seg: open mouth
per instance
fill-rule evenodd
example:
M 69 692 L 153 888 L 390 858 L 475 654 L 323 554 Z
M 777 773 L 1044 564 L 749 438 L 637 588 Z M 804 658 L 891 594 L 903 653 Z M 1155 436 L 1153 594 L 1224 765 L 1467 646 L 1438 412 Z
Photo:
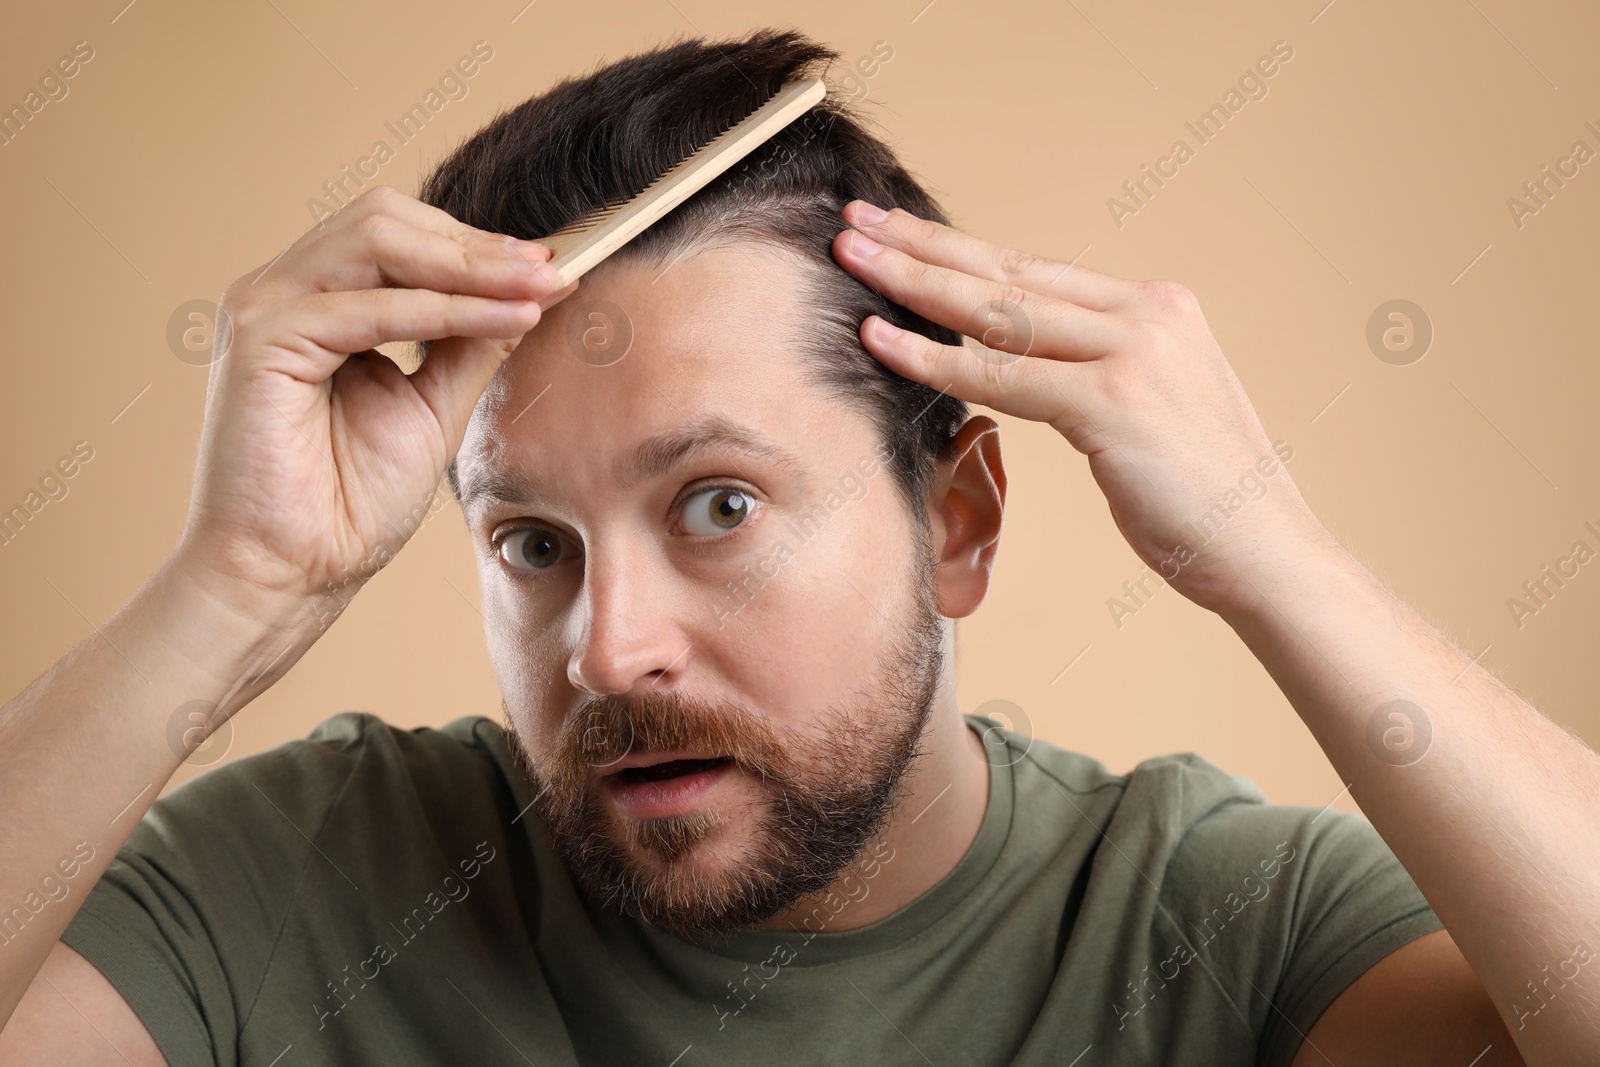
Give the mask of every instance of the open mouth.
M 686 759 L 672 760 L 650 766 L 628 768 L 616 773 L 617 777 L 624 783 L 652 782 L 681 777 L 709 770 L 729 762 L 725 756 L 711 759 L 690 760 Z
M 665 818 L 687 814 L 708 803 L 717 790 L 729 788 L 723 781 L 739 774 L 738 763 L 729 757 L 665 759 L 658 763 L 625 768 L 606 775 L 601 785 L 605 796 L 622 816 L 639 820 Z

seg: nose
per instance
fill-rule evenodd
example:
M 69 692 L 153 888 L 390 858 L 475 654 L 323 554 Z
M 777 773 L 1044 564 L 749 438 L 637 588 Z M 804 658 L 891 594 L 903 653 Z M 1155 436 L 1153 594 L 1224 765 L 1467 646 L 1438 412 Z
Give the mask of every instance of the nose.
M 599 695 L 623 694 L 640 685 L 664 685 L 682 675 L 688 661 L 690 640 L 676 623 L 671 606 L 675 599 L 670 581 L 658 571 L 659 563 L 649 560 L 649 549 L 633 550 L 614 543 L 602 550 L 596 544 L 588 555 L 580 604 L 581 633 L 569 659 L 568 680 L 575 688 Z

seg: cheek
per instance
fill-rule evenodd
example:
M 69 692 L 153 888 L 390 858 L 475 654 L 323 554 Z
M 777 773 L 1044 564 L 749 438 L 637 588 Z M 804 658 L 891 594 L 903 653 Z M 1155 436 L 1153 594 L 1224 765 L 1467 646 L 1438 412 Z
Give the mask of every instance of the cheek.
M 531 599 L 518 593 L 513 583 L 491 578 L 487 583 L 480 582 L 484 637 L 493 675 L 513 720 L 529 747 L 537 751 L 554 733 L 556 724 L 550 724 L 547 709 L 554 705 L 552 691 L 565 684 L 567 657 L 559 641 L 560 622 L 536 617 Z
M 854 703 L 856 688 L 880 669 L 882 648 L 894 636 L 888 628 L 902 615 L 904 559 L 895 553 L 874 516 L 852 503 L 802 545 L 792 538 L 793 556 L 747 603 L 721 634 L 712 629 L 703 639 L 716 642 L 723 666 L 738 688 L 775 719 L 790 721 L 808 719 L 824 706 Z

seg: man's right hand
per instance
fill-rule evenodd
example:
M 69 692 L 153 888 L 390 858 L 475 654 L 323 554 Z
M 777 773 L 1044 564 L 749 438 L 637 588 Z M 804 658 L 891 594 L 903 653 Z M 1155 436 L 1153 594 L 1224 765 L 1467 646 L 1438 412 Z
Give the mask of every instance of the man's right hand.
M 578 285 L 556 292 L 547 249 L 478 230 L 391 188 L 377 187 L 362 195 L 224 293 L 188 520 L 177 548 L 122 608 L 0 709 L 0 908 L 29 898 L 69 855 L 82 857 L 70 894 L 37 911 L 12 909 L 0 936 L 0 1061 L 60 1062 L 159 1063 L 162 1056 L 133 1012 L 95 967 L 58 940 L 79 906 L 197 740 L 187 708 L 209 704 L 211 729 L 273 684 L 316 641 L 326 624 L 311 599 L 388 559 L 413 526 L 395 521 L 427 501 L 461 442 L 473 408 L 494 374 L 545 310 Z M 409 376 L 373 348 L 383 342 L 435 341 L 421 369 Z
M 392 188 L 381 186 L 365 192 L 278 257 L 234 282 L 225 292 L 218 317 L 201 448 L 186 526 L 176 555 L 216 588 L 310 598 L 374 569 L 400 548 L 397 519 L 428 500 L 460 444 L 472 409 L 495 372 L 546 309 L 576 286 L 558 291 L 546 247 L 479 230 Z M 373 348 L 382 342 L 435 340 L 422 367 L 409 377 Z

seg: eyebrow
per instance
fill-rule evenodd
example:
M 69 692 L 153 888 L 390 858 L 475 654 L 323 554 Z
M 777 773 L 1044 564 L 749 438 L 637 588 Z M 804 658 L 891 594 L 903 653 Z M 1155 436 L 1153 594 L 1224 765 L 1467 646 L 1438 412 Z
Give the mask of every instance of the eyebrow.
M 698 453 L 719 449 L 770 462 L 804 481 L 804 467 L 799 458 L 764 435 L 719 416 L 706 416 L 677 428 L 656 434 L 642 441 L 613 471 L 616 485 L 627 490 L 645 479 L 659 478 Z M 533 505 L 545 496 L 538 480 L 518 470 L 488 469 L 475 476 L 470 475 L 461 493 L 460 504 L 463 513 L 469 513 L 481 502 L 492 500 L 516 506 Z

